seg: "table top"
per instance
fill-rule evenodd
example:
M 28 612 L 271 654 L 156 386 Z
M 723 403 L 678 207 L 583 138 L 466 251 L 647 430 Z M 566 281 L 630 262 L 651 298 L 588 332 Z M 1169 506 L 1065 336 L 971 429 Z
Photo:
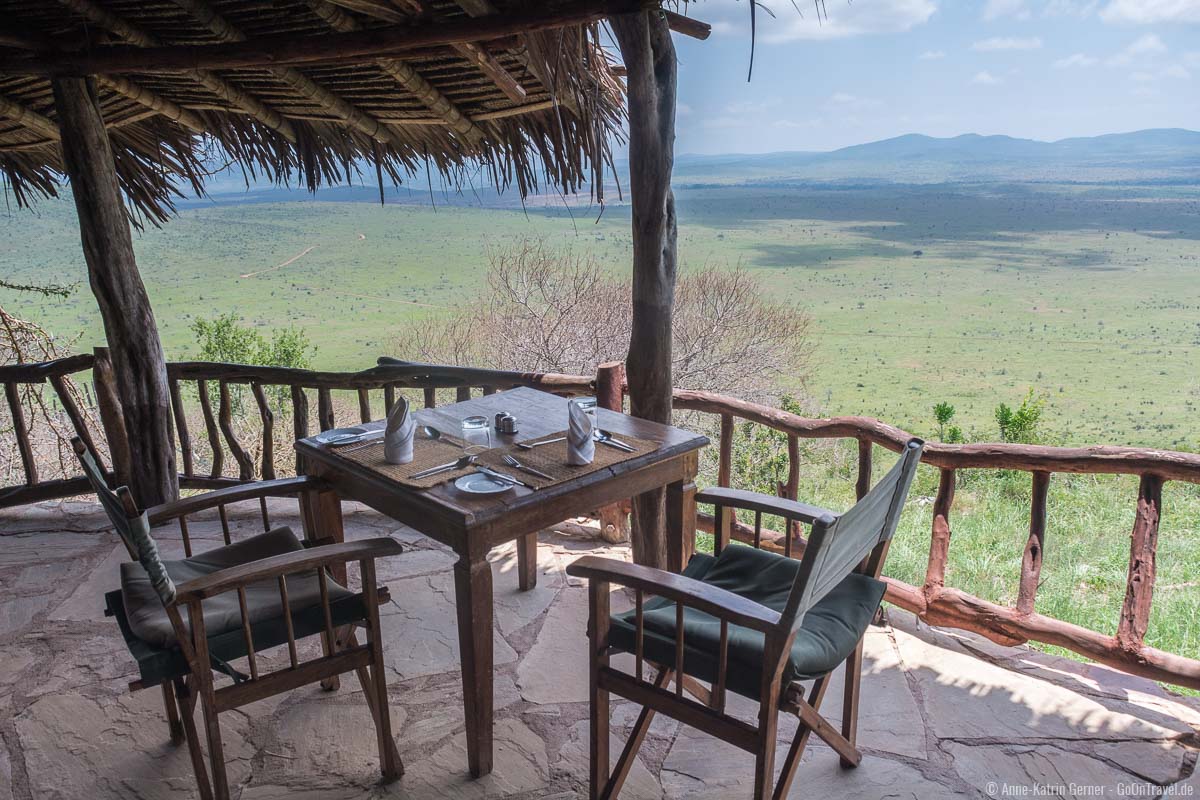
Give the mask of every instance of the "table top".
M 576 478 L 535 490 L 518 487 L 499 495 L 471 496 L 458 491 L 448 482 L 424 490 L 400 485 L 361 464 L 336 455 L 337 449 L 317 443 L 310 437 L 296 442 L 296 449 L 305 459 L 318 462 L 321 474 L 335 473 L 344 484 L 348 480 L 371 491 L 391 493 L 444 520 L 466 528 L 487 523 L 518 510 L 546 503 L 704 447 L 710 442 L 706 436 L 684 429 L 652 422 L 602 408 L 597 408 L 597 428 L 660 443 L 657 449 Z M 460 435 L 462 419 L 471 416 L 486 416 L 490 423 L 498 412 L 505 411 L 517 417 L 518 433 L 514 436 L 503 436 L 491 428 L 493 445 L 502 440 L 525 441 L 560 432 L 567 428 L 569 400 L 524 386 L 514 389 L 437 408 L 415 410 L 414 415 L 419 424 L 429 425 L 451 435 Z M 386 423 L 381 420 L 364 425 L 369 428 L 381 428 Z

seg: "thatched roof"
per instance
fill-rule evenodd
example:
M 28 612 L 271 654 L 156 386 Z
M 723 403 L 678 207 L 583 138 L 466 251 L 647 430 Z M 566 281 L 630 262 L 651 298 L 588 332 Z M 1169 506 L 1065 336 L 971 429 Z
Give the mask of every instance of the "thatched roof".
M 132 206 L 156 221 L 169 213 L 179 179 L 200 192 L 206 175 L 233 162 L 258 178 L 309 186 L 344 182 L 362 165 L 395 182 L 434 170 L 453 183 L 485 182 L 526 193 L 539 186 L 599 193 L 611 141 L 620 134 L 624 112 L 622 86 L 599 40 L 598 22 L 606 14 L 639 6 L 631 0 L 0 0 L 0 168 L 19 203 L 55 193 L 63 169 L 51 81 L 53 74 L 92 75 L 114 149 L 120 180 Z

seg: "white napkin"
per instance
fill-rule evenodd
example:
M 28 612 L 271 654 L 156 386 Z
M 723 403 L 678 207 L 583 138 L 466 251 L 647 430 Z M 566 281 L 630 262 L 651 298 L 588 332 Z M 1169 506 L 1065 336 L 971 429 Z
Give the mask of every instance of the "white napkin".
M 575 465 L 584 465 L 592 463 L 594 458 L 595 444 L 593 436 L 594 426 L 593 418 L 577 403 L 569 401 L 569 425 L 566 438 L 568 451 L 567 458 L 568 464 Z
M 413 445 L 416 427 L 415 421 L 409 411 L 409 402 L 404 398 L 398 398 L 387 418 L 384 439 L 384 461 L 390 464 L 404 464 L 413 462 Z

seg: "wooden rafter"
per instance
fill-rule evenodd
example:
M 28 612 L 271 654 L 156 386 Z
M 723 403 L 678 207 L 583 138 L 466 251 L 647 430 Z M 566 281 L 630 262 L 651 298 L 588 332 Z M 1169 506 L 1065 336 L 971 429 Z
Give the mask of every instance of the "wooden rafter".
M 122 76 L 110 76 L 102 75 L 97 77 L 97 81 L 108 88 L 197 133 L 203 134 L 206 129 L 203 120 L 193 112 Z
M 349 64 L 469 42 L 491 41 L 510 37 L 591 24 L 609 17 L 639 10 L 645 0 L 583 0 L 547 10 L 537 9 L 484 18 L 388 27 L 319 37 L 278 34 L 249 40 L 208 45 L 182 45 L 151 47 L 94 47 L 90 52 L 75 54 L 40 54 L 35 58 L 0 58 L 0 73 L 19 75 L 41 75 L 71 73 L 184 72 L 207 69 L 276 68 L 332 63 Z M 62 0 L 71 3 L 91 0 Z
M 513 102 L 520 103 L 525 102 L 527 94 L 520 82 L 483 47 L 473 42 L 463 42 L 453 46 L 463 57 L 473 63 L 499 87 Z M 409 9 L 415 17 L 429 18 L 433 16 L 428 0 L 395 0 Z
M 298 92 L 369 137 L 403 149 L 408 144 L 385 123 L 301 72 L 291 67 L 271 67 L 270 72 Z M 244 43 L 248 41 L 246 35 L 227 20 L 205 0 L 173 0 L 177 5 L 223 40 L 233 43 Z
M 164 116 L 198 133 L 205 133 L 205 123 L 193 112 L 124 77 L 98 75 L 97 80 L 109 89 L 142 105 L 156 114 Z M 86 44 L 82 41 L 59 41 L 28 30 L 7 30 L 0 33 L 0 44 L 36 52 L 78 49 Z
M 474 18 L 487 17 L 497 14 L 498 10 L 490 0 L 454 0 L 467 15 Z M 530 58 L 528 52 L 522 52 L 519 57 L 521 62 L 532 75 L 537 78 L 551 95 L 557 97 L 554 87 L 554 83 L 541 65 Z M 577 107 L 573 98 L 566 96 L 558 99 L 564 106 L 573 110 Z M 422 0 L 406 0 L 410 2 L 419 2 Z
M 382 59 L 377 63 L 381 69 L 403 87 L 417 97 L 428 108 L 444 120 L 453 130 L 473 143 L 483 138 L 484 132 L 448 98 L 408 63 L 399 59 Z M 343 33 L 358 30 L 359 24 L 337 6 L 325 0 L 306 0 L 309 7 L 333 29 Z
M 60 140 L 60 132 L 57 124 L 49 118 L 21 104 L 0 95 L 0 117 L 19 124 L 30 131 L 51 140 L 56 141 Z
M 207 70 L 189 70 L 189 74 L 207 89 L 266 126 L 275 130 L 292 143 L 298 141 L 294 128 L 278 111 L 229 81 Z M 59 3 L 97 25 L 133 45 L 146 48 L 161 46 L 161 42 L 153 36 L 128 22 L 92 0 L 58 0 Z

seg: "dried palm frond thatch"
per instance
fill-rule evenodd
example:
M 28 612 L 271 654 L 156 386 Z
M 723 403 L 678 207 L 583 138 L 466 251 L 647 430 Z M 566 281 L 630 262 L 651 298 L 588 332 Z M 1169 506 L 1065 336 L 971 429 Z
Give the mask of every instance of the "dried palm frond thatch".
M 361 170 L 396 183 L 435 170 L 449 183 L 460 184 L 480 171 L 498 189 L 516 187 L 523 195 L 544 186 L 571 194 L 585 191 L 602 200 L 602 173 L 624 122 L 623 89 L 600 42 L 599 21 L 605 14 L 637 7 L 638 2 L 613 0 L 272 0 L 0 0 L 0 172 L 18 204 L 58 193 L 63 169 L 51 83 L 54 74 L 93 74 L 99 104 L 109 131 L 121 186 L 133 211 L 156 223 L 168 217 L 185 188 L 201 194 L 207 177 L 233 164 L 250 179 L 312 188 L 348 181 Z M 201 63 L 231 49 L 259 52 L 269 55 L 216 67 Z M 335 58 L 331 42 L 349 41 L 381 41 L 376 52 L 360 45 Z M 323 46 L 324 57 L 295 58 L 295 52 Z M 285 46 L 293 59 L 274 59 L 268 52 Z M 494 19 L 519 32 L 493 33 Z M 164 63 L 162 54 L 174 55 L 188 64 Z M 468 41 L 458 31 L 471 31 L 480 38 Z M 425 42 L 420 48 L 406 45 L 406 38 Z

